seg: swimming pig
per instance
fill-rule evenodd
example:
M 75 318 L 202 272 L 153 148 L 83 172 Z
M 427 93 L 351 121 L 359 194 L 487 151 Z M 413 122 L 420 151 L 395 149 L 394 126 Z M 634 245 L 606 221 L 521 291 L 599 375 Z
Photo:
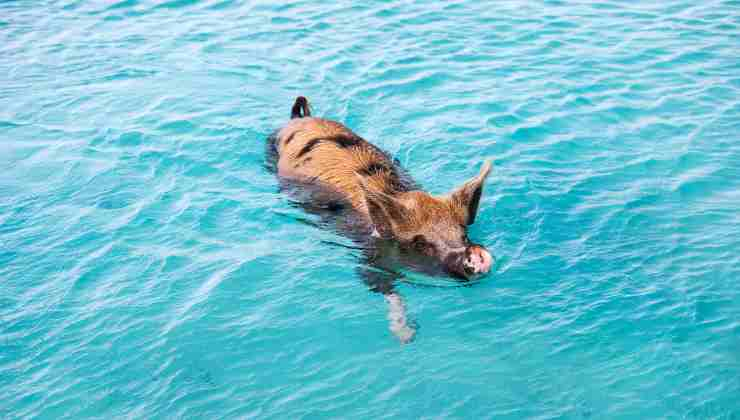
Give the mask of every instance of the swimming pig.
M 373 290 L 383 293 L 390 306 L 391 329 L 404 343 L 414 336 L 415 330 L 406 322 L 405 311 L 400 296 L 393 290 L 393 282 L 400 276 L 394 268 L 401 266 L 432 275 L 448 275 L 464 281 L 490 272 L 494 257 L 482 246 L 471 242 L 467 235 L 467 226 L 474 223 L 485 180 L 491 169 L 490 161 L 484 164 L 478 175 L 445 196 L 434 196 L 421 190 L 406 172 L 388 154 L 366 141 L 338 122 L 312 117 L 308 101 L 299 96 L 293 104 L 290 121 L 268 139 L 268 167 L 276 171 L 282 187 L 304 208 L 321 216 L 324 223 L 332 224 L 336 230 L 361 244 L 366 262 L 363 277 Z

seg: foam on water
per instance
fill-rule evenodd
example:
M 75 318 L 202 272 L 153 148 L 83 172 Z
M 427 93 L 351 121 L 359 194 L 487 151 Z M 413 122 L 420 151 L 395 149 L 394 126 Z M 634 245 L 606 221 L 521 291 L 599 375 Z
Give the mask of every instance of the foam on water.
M 561 1 L 290 3 L 178 0 L 159 2 L 125 0 L 118 2 L 50 1 L 0 3 L 0 418 L 283 418 L 316 417 L 369 418 L 740 418 L 740 356 L 740 3 L 734 0 L 567 3 Z M 471 287 L 423 287 L 403 282 L 398 288 L 419 331 L 415 342 L 401 346 L 389 331 L 385 299 L 368 291 L 356 273 L 359 252 L 344 238 L 309 225 L 310 217 L 292 207 L 263 163 L 264 138 L 287 119 L 293 99 L 301 93 L 312 100 L 315 113 L 342 121 L 395 156 L 426 189 L 440 194 L 469 178 L 488 156 L 495 164 L 471 237 L 491 248 L 498 260 L 495 273 Z

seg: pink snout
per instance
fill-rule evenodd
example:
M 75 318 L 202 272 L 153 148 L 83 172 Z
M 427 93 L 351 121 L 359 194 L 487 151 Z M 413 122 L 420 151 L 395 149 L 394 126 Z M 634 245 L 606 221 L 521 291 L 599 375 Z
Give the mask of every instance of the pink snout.
M 465 259 L 463 262 L 465 273 L 470 276 L 480 275 L 488 273 L 490 270 L 493 262 L 493 258 L 489 252 L 483 247 L 476 245 L 470 245 L 466 251 Z

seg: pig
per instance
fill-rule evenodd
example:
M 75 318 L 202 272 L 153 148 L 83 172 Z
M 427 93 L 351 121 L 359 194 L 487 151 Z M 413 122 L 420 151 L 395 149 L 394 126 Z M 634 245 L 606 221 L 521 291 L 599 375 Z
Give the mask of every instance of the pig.
M 435 196 L 423 191 L 396 160 L 340 123 L 312 116 L 308 99 L 299 95 L 291 110 L 291 117 L 287 124 L 268 137 L 266 166 L 276 173 L 282 190 L 288 193 L 303 209 L 320 216 L 321 224 L 328 225 L 359 244 L 365 260 L 362 277 L 372 290 L 383 294 L 389 306 L 390 330 L 404 343 L 414 339 L 416 328 L 406 318 L 404 304 L 393 285 L 400 277 L 399 266 L 427 274 L 449 276 L 461 281 L 467 281 L 488 274 L 495 261 L 487 248 L 468 239 L 467 227 L 475 222 L 484 184 L 491 170 L 490 160 L 485 161 L 477 175 L 447 195 Z

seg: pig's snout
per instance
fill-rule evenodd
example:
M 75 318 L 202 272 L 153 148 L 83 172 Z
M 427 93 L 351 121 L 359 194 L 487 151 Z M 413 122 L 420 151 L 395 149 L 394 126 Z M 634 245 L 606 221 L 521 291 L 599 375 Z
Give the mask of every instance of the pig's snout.
M 449 255 L 445 260 L 445 264 L 447 268 L 448 273 L 456 277 L 468 280 L 481 275 L 488 273 L 491 269 L 495 260 L 486 249 L 478 245 L 469 245 L 464 251 L 454 254 Z
M 466 277 L 471 277 L 488 273 L 490 270 L 493 262 L 493 258 L 489 252 L 483 247 L 476 245 L 471 245 L 466 249 L 464 258 L 462 262 L 463 267 Z

